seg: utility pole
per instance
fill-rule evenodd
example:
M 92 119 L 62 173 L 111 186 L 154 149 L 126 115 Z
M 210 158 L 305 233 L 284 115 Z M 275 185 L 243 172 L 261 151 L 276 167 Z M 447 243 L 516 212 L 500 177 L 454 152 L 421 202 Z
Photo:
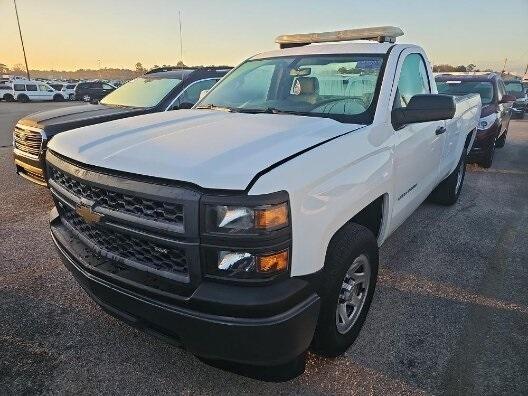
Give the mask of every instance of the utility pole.
M 501 74 L 505 74 L 506 72 L 506 63 L 507 65 L 508 58 L 505 58 L 503 67 L 502 72 Z
M 182 34 L 182 26 L 181 15 L 181 11 L 178 11 L 179 22 L 179 26 L 180 44 L 180 60 L 182 63 L 183 65 L 183 53 Z M 183 71 L 182 74 L 183 76 Z
M 14 4 L 17 21 L 19 32 L 20 37 L 22 46 L 25 63 L 27 76 L 27 79 L 30 80 L 30 76 L 29 71 L 26 54 L 20 25 L 18 13 L 17 9 L 16 0 L 13 0 Z

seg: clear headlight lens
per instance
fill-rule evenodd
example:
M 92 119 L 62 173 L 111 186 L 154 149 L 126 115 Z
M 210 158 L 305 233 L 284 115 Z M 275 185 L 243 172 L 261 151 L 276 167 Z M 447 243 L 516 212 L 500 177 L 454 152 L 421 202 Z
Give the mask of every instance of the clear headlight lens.
M 481 130 L 486 129 L 492 125 L 497 119 L 497 114 L 495 113 L 493 113 L 489 115 L 480 119 L 478 125 L 478 129 L 480 129 Z
M 214 275 L 233 278 L 264 278 L 275 275 L 279 273 L 287 271 L 289 267 L 289 251 L 287 249 L 277 252 L 262 254 L 257 254 L 241 251 L 218 251 L 217 260 L 211 260 L 209 268 L 208 273 Z
M 210 205 L 206 207 L 206 224 L 207 232 L 237 234 L 254 234 L 263 231 L 272 231 L 289 225 L 289 213 L 287 203 L 281 203 L 274 205 L 266 205 L 254 207 L 215 205 Z

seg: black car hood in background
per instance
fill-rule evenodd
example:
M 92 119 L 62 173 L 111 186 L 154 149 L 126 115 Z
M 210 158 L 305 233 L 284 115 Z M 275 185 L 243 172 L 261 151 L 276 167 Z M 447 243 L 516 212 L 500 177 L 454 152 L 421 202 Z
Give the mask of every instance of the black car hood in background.
M 28 115 L 18 122 L 20 124 L 40 128 L 44 130 L 48 138 L 60 132 L 80 127 L 133 116 L 148 113 L 153 110 L 149 108 L 137 108 L 117 107 L 98 104 L 85 104 L 87 105 L 73 106 L 40 112 Z

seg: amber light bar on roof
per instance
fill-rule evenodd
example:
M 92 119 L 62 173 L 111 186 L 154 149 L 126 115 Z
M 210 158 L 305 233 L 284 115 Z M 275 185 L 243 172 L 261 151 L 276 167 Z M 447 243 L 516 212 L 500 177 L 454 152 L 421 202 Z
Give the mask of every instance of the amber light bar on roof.
M 381 27 L 376 27 L 353 29 L 331 32 L 283 35 L 277 37 L 275 41 L 279 44 L 281 49 L 286 48 L 306 45 L 314 43 L 333 42 L 363 40 L 374 40 L 380 42 L 395 42 L 396 38 L 404 34 L 400 28 L 392 26 L 379 26 Z

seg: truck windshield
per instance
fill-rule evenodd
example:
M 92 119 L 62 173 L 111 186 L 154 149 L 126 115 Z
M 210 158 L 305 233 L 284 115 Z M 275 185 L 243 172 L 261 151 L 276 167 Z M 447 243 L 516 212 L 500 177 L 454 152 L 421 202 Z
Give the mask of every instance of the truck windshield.
M 118 106 L 135 107 L 143 108 L 155 106 L 175 87 L 181 82 L 181 79 L 175 78 L 159 78 L 139 77 L 121 86 L 104 97 L 100 102 L 101 104 Z
M 523 86 L 521 82 L 519 81 L 505 81 L 505 82 L 506 91 L 509 93 L 523 93 Z
M 493 86 L 491 82 L 473 81 L 468 81 L 455 80 L 451 81 L 437 81 L 437 85 L 438 93 L 443 94 L 458 96 L 474 93 L 479 94 L 483 105 L 492 103 L 494 95 L 493 94 Z
M 221 108 L 229 111 L 251 113 L 296 114 L 307 116 L 331 118 L 341 122 L 366 124 L 372 122 L 379 89 L 380 72 L 384 61 L 383 55 L 320 55 L 281 57 L 251 60 L 245 62 L 229 74 L 198 104 L 195 108 Z

